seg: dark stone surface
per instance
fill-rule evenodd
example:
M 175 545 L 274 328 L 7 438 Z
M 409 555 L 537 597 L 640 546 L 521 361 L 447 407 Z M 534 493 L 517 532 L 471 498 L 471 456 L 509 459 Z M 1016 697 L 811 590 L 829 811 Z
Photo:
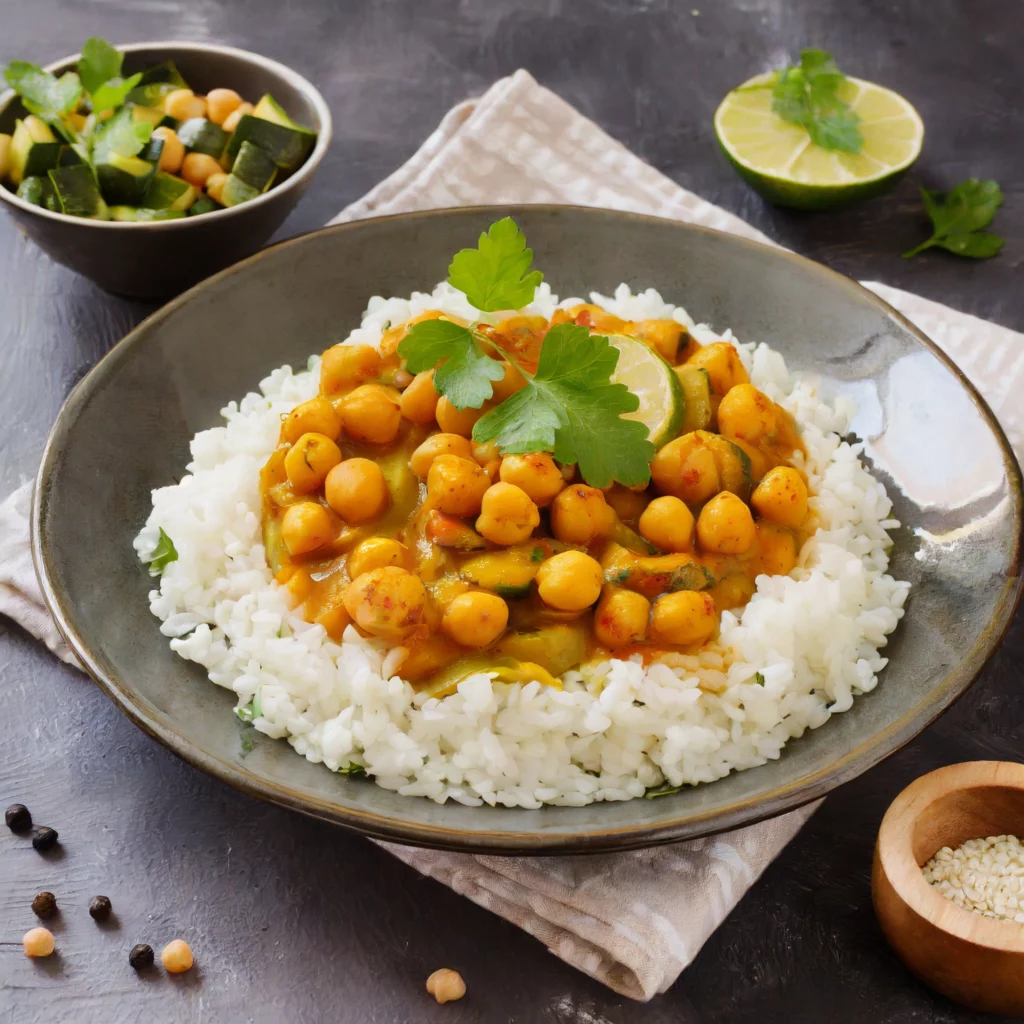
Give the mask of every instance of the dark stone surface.
M 869 904 L 869 867 L 874 833 L 890 799 L 915 776 L 940 765 L 975 758 L 1019 759 L 1024 745 L 1024 619 L 1020 615 L 1006 642 L 973 690 L 927 733 L 884 764 L 836 793 L 753 889 L 668 994 L 643 1007 L 620 998 L 561 963 L 527 935 L 409 870 L 357 837 L 252 801 L 195 772 L 137 731 L 84 678 L 62 667 L 17 628 L 0 622 L 0 805 L 23 800 L 38 823 L 59 829 L 60 845 L 44 855 L 4 829 L 0 835 L 0 1021 L 130 1021 L 555 1022 L 561 1024 L 778 1021 L 907 1024 L 983 1021 L 916 984 L 886 947 Z M 326 94 L 336 119 L 337 143 L 281 237 L 318 226 L 409 156 L 450 105 L 522 65 L 678 182 L 738 213 L 792 248 L 854 276 L 886 281 L 1019 329 L 1024 319 L 1024 292 L 1018 287 L 1024 226 L 1020 40 L 1024 8 L 1001 0 L 842 3 L 838 0 L 561 0 L 392 0 L 377 3 L 245 0 L 178 2 L 40 0 L 1 8 L 0 63 L 20 56 L 44 63 L 73 51 L 92 33 L 120 42 L 173 37 L 216 40 L 252 48 L 303 69 Z M 729 86 L 810 44 L 828 47 L 847 70 L 896 88 L 918 106 L 930 131 L 921 161 L 893 192 L 840 214 L 804 215 L 768 208 L 736 179 L 714 146 L 710 114 Z M 111 298 L 43 257 L 0 219 L 0 492 L 32 473 L 59 403 L 72 385 L 149 307 Z M 935 252 L 905 263 L 898 254 L 923 235 L 916 186 L 946 187 L 970 175 L 997 178 L 1008 196 L 996 224 L 1009 246 L 998 260 L 970 264 Z M 160 947 L 178 935 L 192 943 L 198 968 L 181 977 L 131 971 L 126 956 L 136 941 Z M 32 963 L 21 955 L 20 935 L 35 923 L 30 899 L 44 887 L 56 893 L 58 957 Z M 442 964 L 462 970 L 470 990 L 464 1001 L 437 1008 L 422 990 L 426 975 Z M 88 917 L 87 902 L 97 891 L 109 894 L 115 912 L 102 928 Z

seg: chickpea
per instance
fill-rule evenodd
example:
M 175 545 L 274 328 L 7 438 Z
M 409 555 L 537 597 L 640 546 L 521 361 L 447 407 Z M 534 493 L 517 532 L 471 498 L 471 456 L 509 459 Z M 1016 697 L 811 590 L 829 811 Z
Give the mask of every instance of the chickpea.
M 536 578 L 539 594 L 544 603 L 553 608 L 564 611 L 581 611 L 596 601 L 600 595 L 603 581 L 603 572 L 599 563 L 589 555 L 576 551 L 567 551 L 553 556 L 542 563 Z
M 472 457 L 478 464 L 487 469 L 491 463 L 496 461 L 500 463 L 501 459 L 500 450 L 496 442 L 492 441 L 484 442 L 471 441 L 471 445 Z
M 401 414 L 412 422 L 422 426 L 428 426 L 434 423 L 439 397 L 433 385 L 434 371 L 430 370 L 417 374 L 402 393 L 400 401 Z
M 241 96 L 235 90 L 224 88 L 211 89 L 206 98 L 208 110 L 207 116 L 214 124 L 223 125 L 227 118 L 231 114 L 241 106 L 242 102 Z
M 675 439 L 658 451 L 651 463 L 652 478 L 657 488 L 665 494 L 672 495 L 690 504 L 700 504 L 709 499 L 720 490 L 719 474 L 713 451 L 692 431 Z
M 371 521 L 379 517 L 389 505 L 390 493 L 383 472 L 375 462 L 364 458 L 350 458 L 337 465 L 329 472 L 325 481 L 324 494 L 328 505 L 351 526 Z
M 223 169 L 218 161 L 214 157 L 203 153 L 191 152 L 184 156 L 180 171 L 182 177 L 191 184 L 197 187 L 202 188 L 210 177 L 215 174 L 223 173 Z
M 55 940 L 51 931 L 44 927 L 37 927 L 29 930 L 23 937 L 23 944 L 25 953 L 29 958 L 45 957 L 51 955 L 55 948 Z
M 457 409 L 446 397 L 441 397 L 437 404 L 435 413 L 438 424 L 442 431 L 461 435 L 467 438 L 471 437 L 474 425 L 482 416 L 485 410 L 468 408 L 461 410 Z
M 380 384 L 364 384 L 347 394 L 340 403 L 341 417 L 346 434 L 355 440 L 376 444 L 386 444 L 394 440 L 400 427 L 402 418 L 399 393 L 393 389 Z
M 490 479 L 484 470 L 470 459 L 451 455 L 440 455 L 431 463 L 427 478 L 427 496 L 432 506 L 449 515 L 467 517 L 480 513 L 484 493 L 491 487 Z
M 320 385 L 320 392 L 325 395 L 332 395 L 356 386 L 379 376 L 381 368 L 381 357 L 377 350 L 368 345 L 353 345 L 339 344 L 327 349 L 322 355 Z
M 755 529 L 752 515 L 748 506 L 740 498 L 728 491 L 722 491 L 704 506 L 697 520 L 696 531 L 701 547 L 706 551 L 723 554 L 740 554 L 749 550 L 755 539 Z
M 718 615 L 714 599 L 705 592 L 683 590 L 662 595 L 654 603 L 651 622 L 652 631 L 658 639 L 672 644 L 687 645 L 702 643 L 714 633 L 718 623 Z
M 296 405 L 283 419 L 281 436 L 283 440 L 293 444 L 305 433 L 314 433 L 325 436 L 336 441 L 341 433 L 341 417 L 330 401 L 319 396 Z
M 322 626 L 330 638 L 336 642 L 341 642 L 345 630 L 352 620 L 343 604 L 329 606 L 320 612 L 313 618 L 314 623 Z
M 525 378 L 516 367 L 506 362 L 504 377 L 500 380 L 492 383 L 492 398 L 495 404 L 500 403 L 526 386 L 527 382 Z
M 745 440 L 731 435 L 729 439 L 731 443 L 742 450 L 750 460 L 752 483 L 756 484 L 761 480 L 770 466 L 768 453 Z
M 350 578 L 353 579 L 372 570 L 389 566 L 396 566 L 410 570 L 414 567 L 410 550 L 403 544 L 393 538 L 381 537 L 370 537 L 360 543 L 349 555 L 347 561 L 347 568 Z
M 607 503 L 615 512 L 619 519 L 628 522 L 638 520 L 647 506 L 649 499 L 645 492 L 646 486 L 635 489 L 615 484 L 603 492 Z
M 597 538 L 606 535 L 614 524 L 614 512 L 607 504 L 601 491 L 583 484 L 574 484 L 563 489 L 553 501 L 550 514 L 552 531 L 557 539 L 567 543 L 585 546 Z
M 335 536 L 334 525 L 327 509 L 317 502 L 307 501 L 288 506 L 282 519 L 281 530 L 282 539 L 290 555 L 294 556 L 308 553 L 324 545 Z
M 796 565 L 797 555 L 796 540 L 790 529 L 762 519 L 756 525 L 756 530 L 758 545 L 758 562 L 761 572 L 770 575 L 788 575 Z
M 452 969 L 439 969 L 429 976 L 426 983 L 426 989 L 436 1000 L 440 1004 L 460 999 L 466 994 L 466 986 L 460 974 Z
M 152 137 L 162 139 L 164 143 L 158 163 L 158 170 L 176 174 L 180 170 L 185 154 L 185 148 L 173 129 L 165 125 L 156 127 L 152 133 Z
M 248 102 L 244 102 L 226 117 L 221 126 L 227 133 L 232 133 L 237 129 L 240 119 L 247 114 L 251 114 L 254 108 L 253 104 Z
M 614 649 L 642 641 L 646 636 L 651 605 L 649 600 L 641 594 L 611 586 L 605 586 L 595 611 L 594 630 L 597 640 L 606 647 Z
M 751 503 L 760 516 L 774 523 L 794 528 L 800 526 L 807 517 L 808 507 L 808 494 L 807 487 L 801 474 L 796 469 L 786 466 L 777 466 L 769 471 L 754 490 L 751 496 Z
M 285 457 L 284 464 L 286 474 L 293 491 L 298 494 L 309 493 L 319 488 L 326 478 L 330 470 L 341 462 L 341 452 L 336 443 L 327 436 L 317 433 L 304 433 L 292 446 Z
M 472 459 L 472 448 L 468 439 L 460 435 L 448 433 L 438 433 L 432 435 L 416 448 L 410 459 L 410 467 L 415 475 L 422 480 L 426 479 L 434 459 L 442 455 L 451 455 L 466 459 Z
M 723 397 L 734 386 L 749 382 L 749 378 L 735 347 L 727 342 L 715 342 L 700 348 L 687 360 L 688 364 L 705 369 L 708 373 L 712 392 Z
M 161 960 L 166 970 L 170 973 L 182 973 L 188 971 L 194 964 L 192 951 L 187 943 L 179 939 L 175 939 L 165 946 L 161 954 Z
M 505 456 L 502 460 L 500 470 L 500 479 L 521 488 L 538 507 L 546 507 L 563 490 L 565 482 L 561 472 L 551 456 L 545 453 Z
M 343 598 L 346 609 L 356 624 L 367 633 L 397 641 L 424 626 L 427 595 L 422 583 L 416 575 L 400 567 L 388 566 L 359 575 L 346 589 Z
M 196 95 L 191 89 L 184 88 L 170 92 L 164 99 L 164 113 L 180 122 L 188 119 L 205 117 L 207 112 L 207 102 L 205 98 Z
M 489 487 L 483 495 L 480 515 L 476 521 L 476 530 L 494 544 L 509 545 L 524 542 L 540 524 L 540 516 L 537 507 L 525 491 L 514 485 L 506 482 L 498 482 Z
M 776 428 L 776 415 L 774 402 L 750 383 L 736 385 L 727 392 L 722 399 L 718 411 L 718 427 L 722 434 L 739 438 L 751 444 L 755 444 L 774 435 Z
M 675 553 L 692 551 L 694 524 L 694 517 L 685 503 L 675 496 L 665 496 L 653 499 L 639 518 L 639 531 L 643 537 L 662 550 Z
M 667 361 L 674 364 L 677 360 L 680 344 L 687 336 L 686 328 L 675 320 L 667 319 L 651 319 L 640 321 L 633 325 L 633 329 L 624 332 L 639 338 L 652 347 Z
M 477 591 L 462 594 L 454 598 L 445 611 L 442 622 L 442 629 L 450 638 L 465 647 L 480 648 L 488 646 L 503 632 L 507 625 L 509 612 L 506 602 L 498 595 Z
M 208 196 L 223 205 L 223 190 L 228 180 L 229 175 L 223 172 L 219 172 L 210 175 L 207 179 L 205 185 L 206 192 Z

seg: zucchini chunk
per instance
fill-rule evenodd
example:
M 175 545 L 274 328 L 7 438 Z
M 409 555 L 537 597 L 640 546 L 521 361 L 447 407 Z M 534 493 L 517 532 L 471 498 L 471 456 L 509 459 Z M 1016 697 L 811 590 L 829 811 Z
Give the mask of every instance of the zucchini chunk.
M 46 207 L 46 199 L 52 192 L 52 187 L 47 174 L 45 178 L 41 176 L 30 176 L 23 179 L 16 192 L 17 197 L 35 205 Z
M 266 192 L 273 184 L 278 168 L 271 156 L 265 151 L 248 141 L 241 144 L 231 169 L 231 174 L 247 185 L 256 189 L 261 193 Z
M 96 173 L 102 195 L 107 202 L 113 205 L 142 205 L 146 192 L 156 172 L 156 164 L 137 156 L 125 157 L 113 151 L 103 156 L 95 158 Z
M 486 546 L 484 538 L 460 519 L 443 513 L 436 509 L 431 509 L 426 520 L 425 533 L 428 539 L 439 546 L 465 552 L 485 550 Z
M 187 214 L 183 211 L 177 211 L 170 209 L 150 209 L 141 207 L 125 206 L 113 206 L 109 208 L 110 219 L 120 222 L 152 222 L 184 218 Z
M 165 143 L 163 138 L 156 137 L 150 139 L 140 154 L 140 158 L 156 165 L 158 165 Z
M 169 93 L 188 86 L 173 61 L 168 61 L 145 70 L 139 82 L 128 94 L 127 101 L 137 105 L 157 108 L 162 110 L 164 100 Z
M 183 179 L 167 172 L 157 172 L 153 177 L 147 189 L 141 205 L 149 209 L 181 211 L 189 210 L 199 197 L 199 189 Z
M 674 368 L 683 390 L 685 401 L 684 417 L 680 433 L 686 433 L 696 430 L 705 430 L 711 422 L 712 414 L 710 379 L 707 369 L 685 364 Z
M 58 166 L 61 151 L 63 144 L 57 140 L 49 125 L 35 115 L 30 115 L 23 119 L 17 120 L 10 147 L 10 166 L 8 174 L 11 183 L 17 187 L 25 177 L 44 176 L 49 170 Z
M 212 212 L 220 208 L 218 204 L 213 199 L 206 195 L 200 195 L 188 209 L 187 214 L 191 216 Z
M 79 165 L 51 169 L 48 173 L 51 185 L 59 206 L 59 212 L 72 216 L 96 219 L 107 219 L 108 211 L 90 167 L 84 164 Z
M 298 126 L 286 126 L 248 114 L 241 118 L 227 145 L 226 156 L 233 161 L 243 143 L 247 141 L 264 150 L 270 155 L 279 168 L 286 171 L 295 171 L 305 160 L 315 145 L 317 134 Z
M 604 554 L 601 561 L 606 583 L 635 591 L 651 599 L 663 593 L 684 590 L 704 590 L 714 585 L 714 578 L 708 569 L 686 554 L 676 554 L 648 557 L 637 556 L 623 547 L 613 543 Z
M 587 651 L 587 629 L 581 624 L 556 624 L 525 632 L 507 632 L 490 650 L 495 654 L 524 662 L 539 664 L 556 677 L 578 665 L 585 659 Z
M 527 595 L 540 566 L 540 562 L 533 562 L 528 554 L 514 548 L 506 551 L 487 553 L 474 557 L 463 563 L 460 568 L 461 575 L 467 581 L 504 597 L 522 597 Z
M 0 133 L 0 181 L 6 179 L 9 173 L 12 137 L 8 134 Z
M 220 126 L 205 118 L 200 117 L 184 120 L 176 130 L 179 139 L 189 151 L 201 153 L 220 159 L 227 143 L 228 135 Z
M 161 124 L 165 117 L 164 113 L 160 108 L 141 105 L 136 105 L 131 108 L 132 121 L 136 123 L 143 122 L 147 122 L 156 127 Z
M 539 664 L 519 661 L 513 658 L 482 655 L 471 655 L 459 659 L 430 676 L 417 690 L 428 697 L 441 699 L 454 693 L 463 680 L 475 674 L 492 673 L 496 682 L 525 684 L 534 680 L 560 690 L 562 683 Z
M 233 174 L 230 173 L 221 193 L 221 201 L 225 207 L 232 207 L 256 198 L 261 194 L 258 190 L 247 184 Z

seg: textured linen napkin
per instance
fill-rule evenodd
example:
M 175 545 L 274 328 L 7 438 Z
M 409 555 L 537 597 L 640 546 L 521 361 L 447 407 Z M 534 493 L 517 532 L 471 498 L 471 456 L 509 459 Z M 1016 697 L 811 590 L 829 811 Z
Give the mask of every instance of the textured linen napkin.
M 628 997 L 644 1001 L 667 989 L 748 889 L 814 811 L 813 805 L 724 835 L 645 851 L 580 857 L 510 858 L 454 854 L 379 843 L 397 857 L 526 930 L 562 959 Z M 619 144 L 522 70 L 494 85 L 482 98 L 455 106 L 410 161 L 334 221 L 432 208 L 480 204 L 565 203 L 631 210 L 704 225 L 770 243 L 769 239 L 736 217 L 682 189 Z M 867 284 L 943 347 L 977 385 L 1001 420 L 1019 456 L 1024 452 L 1024 409 L 1012 399 L 1024 384 L 1024 335 L 883 285 Z M 0 505 L 0 608 L 73 665 L 75 657 L 63 646 L 44 608 L 28 554 L 28 484 Z

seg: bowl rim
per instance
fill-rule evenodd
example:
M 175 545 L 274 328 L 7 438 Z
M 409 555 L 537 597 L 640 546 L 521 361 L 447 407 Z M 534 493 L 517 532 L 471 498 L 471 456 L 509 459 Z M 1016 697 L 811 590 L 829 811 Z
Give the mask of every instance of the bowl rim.
M 223 218 L 243 214 L 270 199 L 288 192 L 313 175 L 321 162 L 331 141 L 333 125 L 329 107 L 323 96 L 310 81 L 286 65 L 257 53 L 232 46 L 179 40 L 168 40 L 118 44 L 114 48 L 123 53 L 137 53 L 152 49 L 175 49 L 242 58 L 287 81 L 293 88 L 307 96 L 316 110 L 321 126 L 314 149 L 300 168 L 280 185 L 272 188 L 254 199 L 230 208 L 220 208 L 202 216 L 201 224 L 209 224 L 211 217 Z M 99 230 L 155 230 L 166 231 L 185 230 L 201 222 L 197 218 L 179 218 L 161 221 L 126 222 L 122 221 L 101 221 L 54 212 L 21 199 L 5 185 L 0 185 L 0 199 L 19 209 L 45 218 Z M 45 65 L 44 70 L 54 72 L 65 70 L 81 58 L 80 52 Z M 0 115 L 6 111 L 18 95 L 12 88 L 0 93 Z
M 857 282 L 829 268 L 783 248 L 695 224 L 626 211 L 547 203 L 451 207 L 362 219 L 331 225 L 274 244 L 199 283 L 150 315 L 111 348 L 69 394 L 46 441 L 32 496 L 31 543 L 33 560 L 43 597 L 63 638 L 98 685 L 136 725 L 186 761 L 247 794 L 349 828 L 372 837 L 421 847 L 502 855 L 557 855 L 638 849 L 716 834 L 770 818 L 813 802 L 893 754 L 934 721 L 973 684 L 1007 632 L 1024 590 L 1021 562 L 1024 533 L 1024 488 L 1020 466 L 1003 430 L 987 403 L 950 357 L 893 307 Z M 425 222 L 454 215 L 476 218 L 517 215 L 518 211 L 556 214 L 567 211 L 631 220 L 710 237 L 727 237 L 730 243 L 789 262 L 800 271 L 837 285 L 897 322 L 952 372 L 993 433 L 1004 463 L 1015 530 L 1010 572 L 997 598 L 993 615 L 971 648 L 916 706 L 822 769 L 758 795 L 741 798 L 728 805 L 671 818 L 652 824 L 625 825 L 610 829 L 539 832 L 493 829 L 465 832 L 444 826 L 396 819 L 376 811 L 353 808 L 262 778 L 236 763 L 200 749 L 165 715 L 149 710 L 126 681 L 115 674 L 108 675 L 75 624 L 73 605 L 56 583 L 47 535 L 48 494 L 51 471 L 78 410 L 88 402 L 90 392 L 151 330 L 202 291 L 265 258 L 270 252 L 303 245 L 308 238 L 372 229 L 375 223 L 404 219 Z

